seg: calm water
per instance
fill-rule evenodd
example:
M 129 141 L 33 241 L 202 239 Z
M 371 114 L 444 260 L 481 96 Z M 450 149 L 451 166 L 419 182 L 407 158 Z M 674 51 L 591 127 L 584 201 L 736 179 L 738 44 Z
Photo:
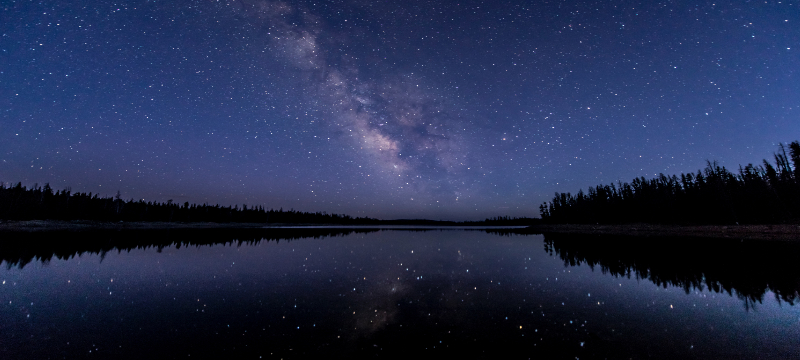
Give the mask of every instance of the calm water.
M 236 358 L 372 357 L 445 356 L 535 358 L 544 356 L 559 358 L 800 358 L 800 308 L 797 304 L 800 285 L 800 250 L 792 244 L 680 239 L 627 239 L 530 235 L 463 230 L 427 231 L 361 229 L 353 231 L 287 229 L 280 233 L 193 231 L 79 234 L 83 245 L 71 248 L 76 234 L 44 234 L 13 239 L 0 246 L 3 265 L 0 274 L 0 359 L 84 358 L 201 358 L 221 355 Z

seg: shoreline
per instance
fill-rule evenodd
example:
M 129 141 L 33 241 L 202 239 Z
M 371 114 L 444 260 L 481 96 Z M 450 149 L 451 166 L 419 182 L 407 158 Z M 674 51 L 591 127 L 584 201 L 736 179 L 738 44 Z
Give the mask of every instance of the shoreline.
M 554 224 L 552 225 L 534 225 L 527 228 L 527 230 L 544 234 L 550 233 L 571 234 L 636 236 L 645 237 L 692 237 L 728 239 L 769 240 L 794 241 L 800 240 L 800 225 L 781 224 L 775 225 L 674 225 L 640 224 L 600 225 L 580 224 Z
M 179 229 L 241 229 L 260 228 L 265 227 L 265 224 L 257 223 L 223 223 L 201 222 L 186 223 L 160 222 L 108 222 L 77 220 L 73 221 L 51 220 L 29 220 L 25 221 L 0 221 L 0 232 L 28 232 L 51 231 L 72 231 L 95 230 L 156 230 Z
M 229 223 L 195 222 L 188 223 L 174 222 L 107 222 L 80 220 L 71 221 L 49 220 L 4 221 L 0 220 L 0 232 L 18 232 L 72 231 L 115 230 L 159 230 L 182 229 L 278 229 L 282 230 L 301 229 L 382 229 L 386 230 L 395 229 L 513 229 L 522 230 L 528 226 L 511 225 L 507 226 L 446 224 L 440 225 L 421 224 L 417 225 L 373 224 L 331 224 L 309 223 Z
M 691 237 L 729 239 L 770 240 L 793 241 L 800 240 L 800 224 L 759 225 L 678 225 L 632 224 L 597 225 L 585 224 L 545 224 L 533 225 L 524 228 L 515 226 L 491 226 L 491 228 L 505 228 L 519 230 L 526 233 L 543 234 L 551 233 L 568 234 L 631 236 L 646 237 Z M 173 222 L 108 222 L 90 221 L 30 220 L 28 221 L 0 221 L 0 233 L 5 232 L 81 231 L 104 230 L 158 230 L 181 229 L 257 229 L 280 228 L 284 230 L 294 228 L 378 228 L 391 227 L 391 225 L 294 224 L 288 223 L 224 223 L 202 222 L 183 223 Z M 443 225 L 435 228 L 447 228 L 451 226 Z M 464 226 L 452 226 L 454 228 L 460 228 Z M 414 224 L 407 227 L 416 227 Z

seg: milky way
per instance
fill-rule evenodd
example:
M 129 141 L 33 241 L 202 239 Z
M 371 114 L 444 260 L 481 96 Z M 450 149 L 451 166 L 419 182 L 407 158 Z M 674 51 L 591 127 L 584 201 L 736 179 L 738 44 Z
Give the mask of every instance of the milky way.
M 271 52 L 281 57 L 290 65 L 302 71 L 302 76 L 308 98 L 324 111 L 322 118 L 331 133 L 344 140 L 353 148 L 368 154 L 382 181 L 400 188 L 405 184 L 413 191 L 427 193 L 434 187 L 452 192 L 454 198 L 465 189 L 455 181 L 466 167 L 469 149 L 464 142 L 463 126 L 470 126 L 459 120 L 436 93 L 419 88 L 425 82 L 411 74 L 396 74 L 392 76 L 378 76 L 377 80 L 361 74 L 359 59 L 349 54 L 335 54 L 337 50 L 347 47 L 346 43 L 352 41 L 347 34 L 330 34 L 323 19 L 283 2 L 238 2 L 237 10 L 250 20 L 267 30 Z M 324 42 L 325 37 L 337 40 Z M 380 67 L 380 63 L 367 65 Z
M 590 2 L 381 1 L 238 1 L 106 2 L 11 1 L 3 3 L 0 25 L 0 181 L 51 186 L 147 200 L 251 205 L 388 218 L 479 219 L 492 216 L 538 216 L 538 205 L 556 193 L 637 177 L 696 171 L 711 159 L 731 168 L 770 157 L 779 143 L 800 139 L 800 87 L 795 68 L 800 68 L 800 13 L 795 2 L 696 4 L 640 2 L 599 4 Z

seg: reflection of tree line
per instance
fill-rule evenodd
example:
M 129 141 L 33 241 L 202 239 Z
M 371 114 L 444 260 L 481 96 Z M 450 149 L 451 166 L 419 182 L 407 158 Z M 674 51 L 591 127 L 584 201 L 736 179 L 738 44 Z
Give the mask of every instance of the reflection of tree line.
M 254 245 L 264 241 L 273 241 L 346 236 L 352 234 L 363 234 L 381 231 L 379 227 L 371 228 L 313 228 L 307 227 L 277 228 L 198 228 L 158 229 L 130 229 L 58 230 L 31 232 L 23 231 L 8 231 L 0 232 L 0 263 L 5 262 L 7 268 L 17 267 L 21 268 L 35 260 L 47 263 L 53 259 L 69 259 L 86 253 L 99 254 L 104 257 L 106 253 L 115 251 L 119 252 L 140 249 L 156 248 L 159 253 L 164 248 L 173 246 L 177 249 L 188 246 L 241 245 Z M 395 229 L 391 231 L 417 232 L 450 231 L 446 229 L 409 229 Z
M 800 217 L 800 143 L 796 141 L 789 144 L 789 155 L 782 143 L 779 152 L 775 154 L 775 166 L 764 160 L 762 166 L 747 165 L 735 174 L 711 161 L 705 169 L 696 173 L 667 176 L 663 174 L 654 179 L 638 178 L 629 183 L 622 183 L 589 187 L 586 193 L 581 190 L 577 194 L 557 193 L 551 202 L 540 205 L 542 219 L 550 223 L 671 223 L 686 224 L 781 223 L 798 221 Z
M 762 300 L 767 290 L 771 290 L 779 300 L 794 305 L 800 298 L 800 269 L 796 265 L 796 259 L 800 258 L 800 244 L 788 242 L 760 242 L 756 241 L 732 242 L 728 239 L 723 240 L 682 238 L 651 238 L 645 239 L 629 237 L 564 234 L 545 234 L 545 251 L 562 259 L 567 266 L 589 265 L 593 270 L 596 266 L 605 274 L 646 279 L 660 286 L 673 286 L 682 288 L 687 292 L 704 289 L 736 295 L 749 307 Z M 69 259 L 86 254 L 98 254 L 104 257 L 106 253 L 153 248 L 160 252 L 164 248 L 173 247 L 228 245 L 256 245 L 263 241 L 273 241 L 344 236 L 356 233 L 372 233 L 379 229 L 289 228 L 218 229 L 206 229 L 62 231 L 28 232 L 4 232 L 0 247 L 0 263 L 5 262 L 7 268 L 22 267 L 35 260 L 47 263 L 53 259 Z M 529 234 L 529 229 L 485 230 L 496 235 Z M 401 231 L 436 231 L 428 229 L 404 229 Z
M 262 228 L 260 229 L 183 229 L 161 230 L 130 230 L 64 231 L 30 232 L 22 233 L 7 232 L 1 233 L 3 238 L 0 242 L 0 263 L 5 262 L 8 269 L 15 267 L 22 268 L 32 261 L 37 260 L 46 263 L 53 259 L 69 259 L 87 253 L 104 255 L 109 252 L 119 252 L 140 249 L 156 248 L 158 252 L 167 247 L 229 245 L 254 245 L 264 241 L 273 241 L 343 236 L 355 233 L 366 233 L 379 231 L 375 229 L 318 229 L 308 228 L 300 229 Z
M 748 308 L 762 301 L 767 290 L 771 290 L 779 301 L 784 301 L 792 305 L 800 299 L 800 270 L 796 262 L 800 255 L 800 245 L 787 242 L 732 242 L 728 240 L 693 239 L 689 238 L 665 239 L 649 239 L 585 235 L 545 234 L 545 251 L 552 255 L 558 255 L 568 267 L 586 264 L 592 268 L 598 267 L 605 274 L 646 279 L 660 286 L 674 286 L 683 288 L 687 293 L 695 289 L 707 289 L 717 292 L 724 292 L 742 299 Z

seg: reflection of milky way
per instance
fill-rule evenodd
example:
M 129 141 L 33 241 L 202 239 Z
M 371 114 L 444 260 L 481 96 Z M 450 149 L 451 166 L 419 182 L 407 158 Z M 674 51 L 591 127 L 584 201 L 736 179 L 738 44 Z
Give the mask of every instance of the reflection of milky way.
M 371 335 L 376 332 L 382 330 L 387 326 L 395 322 L 399 311 L 397 304 L 401 299 L 408 295 L 410 290 L 408 286 L 396 276 L 388 275 L 386 280 L 369 287 L 362 296 L 357 305 L 360 305 L 354 313 L 354 322 L 351 335 L 358 337 Z
M 257 2 L 239 3 L 241 13 L 268 28 L 272 46 L 283 59 L 303 73 L 306 90 L 331 118 L 327 123 L 334 128 L 334 132 L 350 140 L 353 148 L 363 150 L 373 158 L 376 165 L 384 175 L 397 176 L 422 174 L 439 178 L 445 175 L 456 173 L 465 163 L 465 148 L 454 117 L 447 112 L 437 97 L 420 89 L 420 80 L 411 75 L 390 77 L 382 80 L 363 79 L 356 66 L 330 65 L 336 63 L 346 64 L 358 61 L 343 55 L 331 61 L 332 53 L 322 45 L 321 39 L 331 37 L 324 29 L 324 24 L 320 18 L 280 2 L 261 1 Z M 346 47 L 340 43 L 337 47 Z

